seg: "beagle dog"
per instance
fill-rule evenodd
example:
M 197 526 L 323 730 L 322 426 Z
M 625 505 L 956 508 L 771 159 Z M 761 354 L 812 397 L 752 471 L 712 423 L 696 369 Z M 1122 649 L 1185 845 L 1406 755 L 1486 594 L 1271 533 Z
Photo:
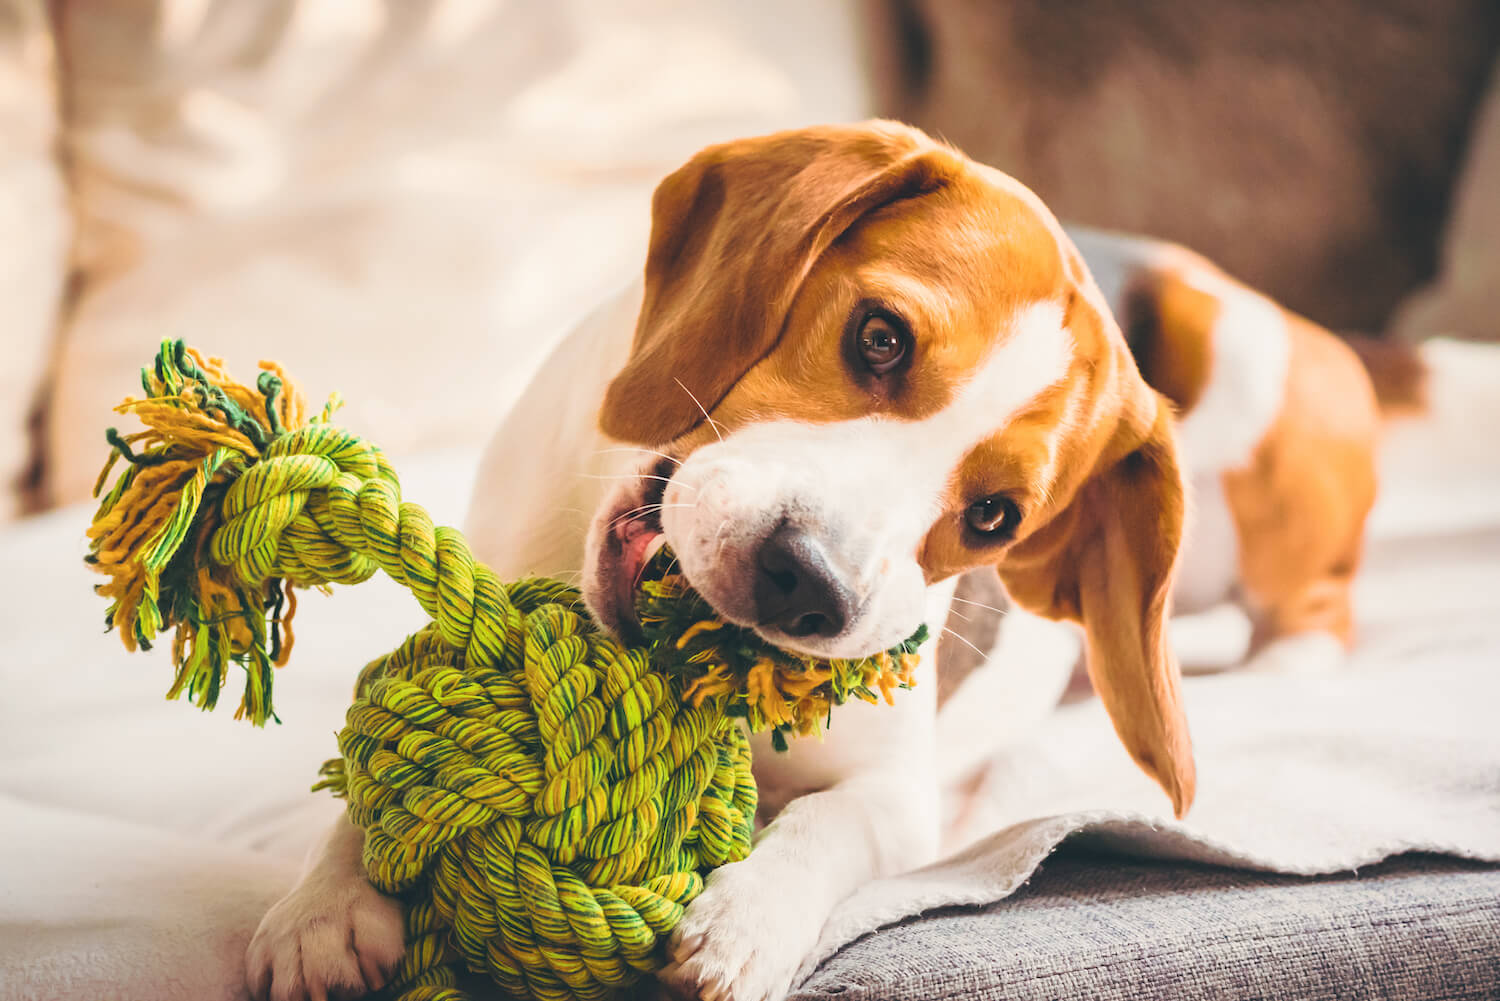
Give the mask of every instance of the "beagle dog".
M 1185 536 L 1214 564 L 1200 569 L 1191 557 L 1180 575 L 1193 606 L 1242 596 L 1253 611 L 1258 649 L 1306 636 L 1348 637 L 1347 589 L 1372 484 L 1362 451 L 1374 400 L 1337 342 L 1178 250 L 1104 234 L 1069 233 L 1023 185 L 902 124 L 878 122 L 788 132 L 708 147 L 657 187 L 644 281 L 563 339 L 504 421 L 485 457 L 469 537 L 501 575 L 578 573 L 589 608 L 606 627 L 627 636 L 635 629 L 630 593 L 643 562 L 664 539 L 690 581 L 726 617 L 786 648 L 819 657 L 859 657 L 947 619 L 958 574 L 986 567 L 1013 605 L 990 658 L 937 713 L 935 638 L 924 647 L 918 685 L 888 705 L 849 704 L 835 711 L 826 739 L 797 741 L 783 754 L 754 739 L 763 826 L 751 857 L 713 872 L 672 939 L 661 982 L 676 995 L 718 1001 L 775 1001 L 789 990 L 833 906 L 864 882 L 931 862 L 938 851 L 940 778 L 949 746 L 981 750 L 1005 735 L 1018 736 L 1050 710 L 1080 654 L 1125 749 L 1160 786 L 1177 817 L 1191 806 L 1196 776 L 1167 620 Z M 354 996 L 384 984 L 402 951 L 399 906 L 370 887 L 360 867 L 362 834 L 343 819 L 314 852 L 301 883 L 266 915 L 246 954 L 256 998 Z
M 1112 234 L 1073 230 L 1072 234 L 1118 319 L 1144 378 L 1176 411 L 1179 452 L 1192 498 L 1181 565 L 1175 586 L 1175 647 L 1186 667 L 1216 667 L 1247 656 L 1260 667 L 1313 668 L 1335 664 L 1353 639 L 1351 585 L 1360 560 L 1366 519 L 1374 503 L 1382 406 L 1363 360 L 1348 343 L 1232 279 L 1206 260 L 1180 247 Z M 1199 658 L 1182 635 L 1187 618 L 1228 601 L 1239 607 L 1247 625 L 1244 649 Z

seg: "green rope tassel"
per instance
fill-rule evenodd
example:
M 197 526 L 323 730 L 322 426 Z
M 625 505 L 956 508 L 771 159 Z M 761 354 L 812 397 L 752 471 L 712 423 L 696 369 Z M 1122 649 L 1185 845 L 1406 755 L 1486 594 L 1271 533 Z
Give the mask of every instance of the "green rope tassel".
M 606 998 L 662 964 L 660 944 L 701 889 L 705 872 L 748 855 L 756 801 L 745 728 L 814 733 L 831 707 L 855 696 L 873 701 L 911 683 L 920 634 L 891 651 L 857 661 L 801 661 L 718 619 L 659 553 L 636 597 L 647 646 L 626 648 L 584 616 L 578 592 L 551 579 L 504 583 L 474 558 L 460 532 L 434 525 L 423 508 L 402 500 L 397 476 L 376 448 L 330 422 L 337 399 L 313 416 L 279 367 L 266 363 L 253 391 L 179 342 L 167 342 L 143 377 L 146 398 L 123 403 L 146 427 L 129 437 L 110 431 L 111 457 L 100 477 L 101 490 L 118 459 L 127 462 L 89 527 L 91 565 L 110 579 L 96 589 L 111 600 L 107 622 L 132 650 L 175 628 L 173 698 L 184 694 L 205 710 L 216 704 L 232 664 L 246 671 L 240 713 L 257 726 L 274 717 L 272 673 L 290 655 L 297 588 L 359 583 L 381 570 L 410 590 L 433 622 L 363 670 L 338 744 L 341 757 L 325 764 L 319 785 L 347 799 L 349 817 L 366 831 L 364 862 L 373 884 L 404 899 L 408 950 L 389 992 L 405 1001 L 457 1001 L 472 976 L 487 977 L 511 997 Z

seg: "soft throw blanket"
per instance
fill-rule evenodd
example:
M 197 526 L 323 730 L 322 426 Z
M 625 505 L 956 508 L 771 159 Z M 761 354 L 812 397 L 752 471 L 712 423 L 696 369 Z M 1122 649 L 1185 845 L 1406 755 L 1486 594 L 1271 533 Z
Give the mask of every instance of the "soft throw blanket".
M 1173 820 L 1166 799 L 1122 751 L 1097 700 L 1063 708 L 1029 741 L 994 758 L 976 787 L 955 800 L 946 861 L 862 888 L 835 912 L 803 970 L 804 976 L 845 943 L 886 924 L 938 907 L 989 903 L 1014 893 L 1062 840 L 1076 836 L 1121 853 L 1295 874 L 1349 872 L 1401 853 L 1423 851 L 1500 863 L 1500 449 L 1484 429 L 1500 427 L 1500 399 L 1493 393 L 1497 349 L 1435 340 L 1423 348 L 1440 390 L 1426 419 L 1392 425 L 1382 450 L 1382 496 L 1371 519 L 1371 540 L 1356 591 L 1359 643 L 1348 664 L 1336 672 L 1308 676 L 1241 673 L 1186 679 L 1183 689 L 1194 740 L 1199 780 L 1197 801 L 1185 822 Z
M 803 973 L 856 937 L 907 916 L 938 907 L 988 903 L 1014 893 L 1063 839 L 1079 836 L 1118 852 L 1296 874 L 1347 872 L 1403 852 L 1422 851 L 1500 862 L 1500 559 L 1500 528 L 1377 550 L 1360 596 L 1368 620 L 1383 614 L 1346 670 L 1318 676 L 1229 675 L 1190 679 L 1184 685 L 1199 772 L 1199 798 L 1186 821 L 1174 821 L 1163 796 L 1121 751 L 1097 700 L 1063 709 L 1034 739 L 993 762 L 951 837 L 959 850 L 945 862 L 866 886 L 836 911 Z
M 359 666 L 387 651 L 425 618 L 408 593 L 381 577 L 331 597 L 302 593 L 293 663 L 277 679 L 277 707 L 284 724 L 257 730 L 232 720 L 233 701 L 211 715 L 161 698 L 171 678 L 167 654 L 126 654 L 117 636 L 103 631 L 104 603 L 89 590 L 97 580 L 81 563 L 90 508 L 76 506 L 0 531 L 0 650 L 0 965 L 0 1000 L 59 1001 L 72 998 L 129 1001 L 213 1001 L 244 998 L 243 949 L 266 909 L 293 884 L 307 846 L 343 807 L 325 794 L 309 795 L 318 764 L 331 755 Z M 479 456 L 467 450 L 397 461 L 406 495 L 419 499 L 441 523 L 462 522 Z

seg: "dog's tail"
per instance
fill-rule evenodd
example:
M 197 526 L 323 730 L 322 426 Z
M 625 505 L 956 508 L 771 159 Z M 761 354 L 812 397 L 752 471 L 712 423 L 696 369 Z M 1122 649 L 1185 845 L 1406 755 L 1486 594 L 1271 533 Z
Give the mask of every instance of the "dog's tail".
M 1446 533 L 1495 524 L 1500 517 L 1500 345 L 1441 338 L 1414 345 L 1349 339 L 1368 370 L 1386 423 L 1380 450 L 1380 491 L 1369 529 L 1373 535 Z
M 1346 335 L 1342 338 L 1355 352 L 1370 378 L 1382 416 L 1392 418 L 1421 416 L 1428 408 L 1431 371 L 1420 346 L 1400 341 L 1381 339 L 1360 335 Z

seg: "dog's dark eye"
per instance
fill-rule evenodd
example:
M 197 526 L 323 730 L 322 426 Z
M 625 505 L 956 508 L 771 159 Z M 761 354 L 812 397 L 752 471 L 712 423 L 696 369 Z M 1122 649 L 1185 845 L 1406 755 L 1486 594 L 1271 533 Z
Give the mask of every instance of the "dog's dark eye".
M 883 375 L 895 368 L 907 354 L 911 339 L 910 334 L 894 318 L 882 313 L 871 313 L 862 322 L 857 334 L 857 346 L 867 368 L 876 375 Z
M 970 529 L 989 540 L 1002 539 L 1014 534 L 1020 520 L 1020 508 L 1005 494 L 994 494 L 971 503 L 965 512 L 965 521 Z

